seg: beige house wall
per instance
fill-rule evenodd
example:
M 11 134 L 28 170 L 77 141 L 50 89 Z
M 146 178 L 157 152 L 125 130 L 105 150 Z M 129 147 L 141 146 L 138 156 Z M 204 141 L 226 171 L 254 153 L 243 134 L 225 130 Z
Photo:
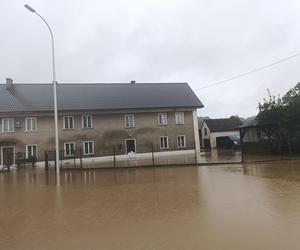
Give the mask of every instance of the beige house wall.
M 83 147 L 83 141 L 94 141 L 94 152 L 96 156 L 113 155 L 113 148 L 114 146 L 117 154 L 126 154 L 125 143 L 125 139 L 136 138 L 136 147 L 137 153 L 151 152 L 153 143 L 154 151 L 160 151 L 159 140 L 160 136 L 168 136 L 169 146 L 169 150 L 178 150 L 176 143 L 176 137 L 179 135 L 185 135 L 186 141 L 186 149 L 193 149 L 195 141 L 195 127 L 193 119 L 193 109 L 158 109 L 154 110 L 147 109 L 143 110 L 130 110 L 105 112 L 95 111 L 59 113 L 59 141 L 61 151 L 65 142 L 75 142 L 76 151 Z M 37 145 L 38 155 L 38 161 L 44 161 L 44 152 L 47 150 L 54 150 L 54 125 L 52 113 L 32 113 L 30 114 L 13 114 L 1 115 L 0 118 L 9 117 L 14 118 L 15 132 L 3 133 L 0 127 L 0 146 L 15 146 L 15 152 L 25 152 L 26 145 Z M 37 117 L 37 131 L 29 132 L 25 132 L 25 117 Z M 74 116 L 75 129 L 63 129 L 63 115 Z M 87 129 L 82 128 L 82 115 L 92 115 L 93 124 L 93 128 Z M 134 114 L 135 128 L 125 128 L 124 114 Z M 167 113 L 168 121 L 167 126 L 162 126 L 158 124 L 158 112 Z M 177 125 L 175 119 L 175 112 L 184 112 L 184 125 Z

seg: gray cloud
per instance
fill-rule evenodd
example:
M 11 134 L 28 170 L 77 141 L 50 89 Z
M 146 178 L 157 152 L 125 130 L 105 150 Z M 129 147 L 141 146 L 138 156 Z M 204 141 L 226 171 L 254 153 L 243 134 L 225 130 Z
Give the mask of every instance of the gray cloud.
M 138 82 L 158 82 L 187 81 L 194 90 L 215 81 L 222 80 L 299 52 L 300 2 L 291 0 L 285 1 L 256 0 L 200 1 L 193 0 L 177 1 L 140 0 L 122 1 L 91 1 L 42 1 L 33 0 L 28 3 L 38 10 L 47 20 L 55 33 L 57 68 L 58 80 L 62 82 L 127 82 L 133 78 Z M 24 2 L 18 0 L 4 2 L 0 11 L 0 27 L 2 38 L 0 49 L 0 78 L 11 77 L 17 82 L 51 82 L 51 51 L 49 34 L 44 24 L 35 16 L 23 8 Z M 294 59 L 271 68 L 231 82 L 211 88 L 200 90 L 196 92 L 205 105 L 204 109 L 199 110 L 199 114 L 214 117 L 224 117 L 234 114 L 249 116 L 256 113 L 258 104 L 266 95 L 266 89 L 270 88 L 273 94 L 283 94 L 300 80 L 299 57 Z

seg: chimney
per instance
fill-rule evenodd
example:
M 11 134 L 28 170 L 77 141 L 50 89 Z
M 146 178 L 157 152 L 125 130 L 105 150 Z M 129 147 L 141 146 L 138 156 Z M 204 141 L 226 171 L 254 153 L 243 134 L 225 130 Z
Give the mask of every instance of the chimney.
M 10 78 L 6 78 L 6 81 L 5 88 L 8 89 L 12 88 L 13 84 L 13 80 Z
M 135 80 L 131 80 L 130 83 L 131 84 L 135 84 L 137 82 Z

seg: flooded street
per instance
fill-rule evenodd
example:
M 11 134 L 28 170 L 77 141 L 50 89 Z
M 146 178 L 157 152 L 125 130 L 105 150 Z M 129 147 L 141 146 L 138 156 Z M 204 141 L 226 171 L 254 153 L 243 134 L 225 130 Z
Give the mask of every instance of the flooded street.
M 107 169 L 88 171 L 62 171 L 58 181 L 52 171 L 45 175 L 44 169 L 13 171 L 9 173 L 0 173 L 0 249 L 231 249 L 273 249 L 300 249 L 300 161 L 286 161 L 260 164 L 205 166 L 115 169 Z

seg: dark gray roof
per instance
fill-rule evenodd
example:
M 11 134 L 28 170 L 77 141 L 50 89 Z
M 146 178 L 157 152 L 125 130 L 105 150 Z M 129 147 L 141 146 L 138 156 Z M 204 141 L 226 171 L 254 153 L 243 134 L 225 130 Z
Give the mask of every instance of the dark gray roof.
M 243 124 L 240 126 L 239 127 L 239 128 L 243 128 L 254 127 L 258 126 L 258 122 L 256 118 L 255 118 L 253 119 L 252 119 L 248 121 L 247 121 Z
M 239 118 L 231 117 L 233 118 L 215 119 L 208 119 L 204 121 L 207 125 L 211 132 L 218 132 L 233 131 L 238 129 L 238 127 L 242 125 L 242 123 Z
M 200 108 L 204 106 L 187 83 L 150 83 L 140 84 L 142 83 L 128 84 L 57 84 L 58 102 L 58 110 L 64 111 L 79 110 L 102 110 L 125 109 L 150 108 L 182 108 L 187 107 Z M 53 110 L 53 84 L 14 84 L 10 89 L 6 89 L 4 83 L 0 87 L 0 113 L 15 112 L 24 112 L 47 111 Z

